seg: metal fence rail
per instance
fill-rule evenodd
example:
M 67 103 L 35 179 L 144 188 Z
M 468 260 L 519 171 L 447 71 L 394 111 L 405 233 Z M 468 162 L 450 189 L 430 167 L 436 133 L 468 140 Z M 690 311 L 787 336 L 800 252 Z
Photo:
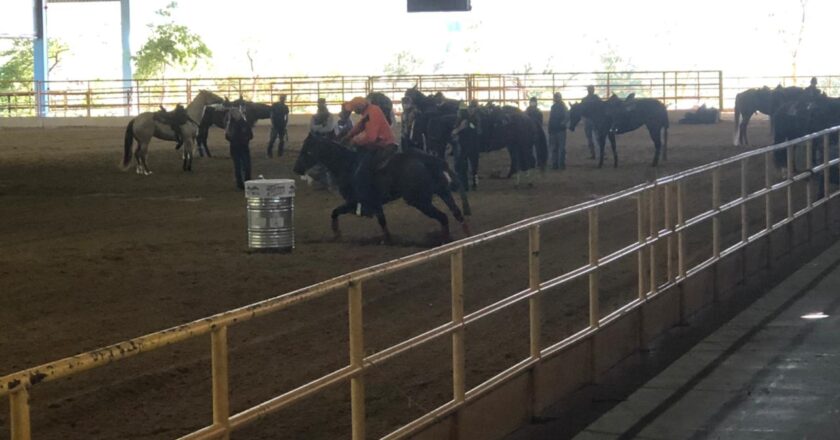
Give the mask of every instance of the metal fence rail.
M 187 439 L 222 438 L 257 419 L 331 387 L 350 383 L 353 439 L 365 439 L 367 417 L 365 411 L 365 375 L 385 362 L 427 344 L 451 344 L 452 398 L 448 402 L 383 437 L 391 440 L 412 434 L 455 411 L 537 364 L 542 359 L 598 332 L 600 328 L 734 252 L 788 224 L 840 194 L 829 190 L 829 169 L 837 169 L 840 162 L 829 150 L 828 134 L 840 132 L 839 126 L 797 139 L 745 153 L 636 186 L 608 196 L 521 221 L 453 243 L 357 271 L 257 303 L 113 345 L 0 377 L 0 396 L 10 395 L 12 440 L 30 440 L 29 404 L 30 390 L 41 383 L 55 380 L 189 339 L 210 335 L 213 424 L 183 437 Z M 338 291 L 346 291 L 349 321 L 348 364 L 336 370 L 236 414 L 230 414 L 228 372 L 228 327 Z M 365 282 L 442 259 L 448 259 L 451 272 L 451 321 L 367 356 L 364 342 L 363 287 Z M 527 230 L 529 287 L 467 314 L 464 309 L 464 250 Z M 530 355 L 469 390 L 465 383 L 465 329 L 481 320 L 526 301 L 529 305 L 529 335 Z M 587 216 L 588 262 L 580 267 L 544 280 L 540 276 L 541 226 L 576 216 Z M 570 337 L 557 341 L 542 341 L 541 299 L 554 288 L 578 280 L 588 280 L 589 322 Z M 621 259 L 636 256 L 638 289 L 635 298 L 611 313 L 603 313 L 599 303 L 599 273 Z M 618 250 L 601 254 L 599 210 L 628 199 L 636 203 L 637 233 Z M 687 230 L 712 222 L 711 253 L 697 264 L 690 265 Z M 687 217 L 686 181 L 703 178 L 712 188 L 708 207 L 692 217 Z M 737 164 L 740 186 L 737 196 L 725 201 L 721 194 L 721 173 Z M 724 213 L 739 212 L 738 220 L 729 226 L 737 230 L 738 241 L 725 248 L 722 239 Z M 748 202 L 764 202 L 762 230 L 749 234 L 750 219 L 747 208 Z M 788 151 L 787 168 L 782 180 L 777 179 L 772 156 L 778 150 Z M 785 193 L 786 215 L 773 218 L 771 194 Z M 804 182 L 806 191 L 804 208 L 795 210 L 794 184 Z M 749 191 L 747 175 L 758 176 L 763 172 L 765 185 L 756 191 Z M 797 150 L 805 150 L 801 173 L 794 173 Z M 817 186 L 823 185 L 823 195 L 817 198 Z
M 423 92 L 442 92 L 451 98 L 464 99 L 493 100 L 497 103 L 524 106 L 530 96 L 537 96 L 544 105 L 549 106 L 553 92 L 562 92 L 569 100 L 584 97 L 586 85 L 594 85 L 600 95 L 635 93 L 639 96 L 658 98 L 669 104 L 671 109 L 691 107 L 703 103 L 718 107 L 722 94 L 722 71 L 636 71 L 632 72 L 592 72 L 533 74 L 485 74 L 284 77 L 250 78 L 162 79 L 125 81 L 117 80 L 47 81 L 45 95 L 38 95 L 33 81 L 7 82 L 0 85 L 0 103 L 0 116 L 35 116 L 40 99 L 44 99 L 52 116 L 125 116 L 186 103 L 202 88 L 235 99 L 241 95 L 252 101 L 267 103 L 276 101 L 281 93 L 288 96 L 287 103 L 293 113 L 313 113 L 318 98 L 325 98 L 328 104 L 335 107 L 353 97 L 376 91 L 384 93 L 395 101 L 397 111 L 401 111 L 400 101 L 406 89 L 416 85 Z

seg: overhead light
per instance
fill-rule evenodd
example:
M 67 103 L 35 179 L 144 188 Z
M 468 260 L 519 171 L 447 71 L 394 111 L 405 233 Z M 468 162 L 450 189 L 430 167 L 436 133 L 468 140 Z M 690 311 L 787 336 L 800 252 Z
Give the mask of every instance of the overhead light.
M 810 320 L 823 319 L 829 317 L 829 315 L 825 314 L 822 312 L 814 312 L 816 313 L 811 313 L 804 315 L 801 316 L 801 318 Z

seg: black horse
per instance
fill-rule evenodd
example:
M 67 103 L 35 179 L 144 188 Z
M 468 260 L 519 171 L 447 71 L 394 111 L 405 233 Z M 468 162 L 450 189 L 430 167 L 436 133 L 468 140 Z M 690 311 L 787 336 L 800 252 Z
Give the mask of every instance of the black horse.
M 652 166 L 658 166 L 660 152 L 661 151 L 663 161 L 667 160 L 667 148 L 669 121 L 666 106 L 658 100 L 650 98 L 637 98 L 632 94 L 623 101 L 614 94 L 607 101 L 607 107 L 608 117 L 611 121 L 610 133 L 621 134 L 636 130 L 643 125 L 647 128 L 655 149 Z
M 432 199 L 435 194 L 444 202 L 454 216 L 461 224 L 466 235 L 470 235 L 469 227 L 451 192 L 454 188 L 459 190 L 457 180 L 444 161 L 418 152 L 395 153 L 376 169 L 375 185 L 384 204 L 401 198 L 409 204 L 440 223 L 442 236 L 444 241 L 450 240 L 448 216 L 432 204 Z M 357 204 L 357 199 L 354 193 L 352 177 L 356 153 L 331 140 L 311 134 L 305 139 L 294 168 L 294 173 L 301 174 L 320 162 L 327 167 L 338 183 L 339 191 L 345 202 L 333 210 L 331 215 L 333 231 L 336 239 L 341 238 L 338 216 L 355 211 Z M 386 242 L 390 241 L 390 235 L 382 207 L 375 213 Z M 471 215 L 466 193 L 460 188 L 463 209 L 465 215 Z
M 611 130 L 613 123 L 609 115 L 607 102 L 598 99 L 586 100 L 571 105 L 569 112 L 569 130 L 573 132 L 583 116 L 592 122 L 596 138 L 599 148 L 599 159 L 598 168 L 602 167 L 604 160 L 604 151 L 606 140 L 609 139 L 613 154 L 614 160 L 614 167 L 617 167 L 618 163 L 616 148 L 615 132 Z
M 735 115 L 734 120 L 735 125 L 734 146 L 744 146 L 749 145 L 747 131 L 747 126 L 752 115 L 756 112 L 760 112 L 771 117 L 771 126 L 772 124 L 772 116 L 780 106 L 788 102 L 795 101 L 806 95 L 806 89 L 798 87 L 783 87 L 780 85 L 773 89 L 766 87 L 749 89 L 736 95 L 735 107 L 734 111 Z
M 444 114 L 457 113 L 459 107 L 460 101 L 458 100 L 447 98 L 440 92 L 432 96 L 428 96 L 419 91 L 415 86 L 406 90 L 404 96 L 410 100 L 413 106 L 416 106 L 421 112 L 436 111 Z
M 782 104 L 772 115 L 774 138 L 774 143 L 779 143 L 794 139 L 835 126 L 840 125 L 840 98 L 829 98 L 821 96 L 810 98 L 804 98 Z M 787 157 L 787 150 L 775 150 L 774 157 L 776 166 L 780 168 L 786 167 Z M 814 139 L 814 149 L 813 159 L 817 161 L 822 154 L 822 138 Z M 837 133 L 832 133 L 829 137 L 829 145 L 837 145 Z
M 481 129 L 479 136 L 479 151 L 486 152 L 507 148 L 510 158 L 510 166 L 507 178 L 519 173 L 538 167 L 544 171 L 547 161 L 547 143 L 544 131 L 538 127 L 534 121 L 518 108 L 510 106 L 491 106 L 482 108 L 479 113 Z M 479 166 L 476 162 L 476 171 Z
M 220 128 L 225 128 L 224 119 L 228 112 L 228 108 L 238 108 L 242 106 L 248 116 L 248 120 L 252 128 L 259 119 L 269 119 L 271 115 L 271 106 L 265 104 L 248 101 L 240 97 L 239 99 L 232 101 L 227 100 L 223 103 L 205 106 L 198 128 L 198 133 L 196 137 L 200 155 L 202 156 L 206 153 L 209 158 L 211 155 L 207 144 L 209 133 L 209 129 L 213 126 Z

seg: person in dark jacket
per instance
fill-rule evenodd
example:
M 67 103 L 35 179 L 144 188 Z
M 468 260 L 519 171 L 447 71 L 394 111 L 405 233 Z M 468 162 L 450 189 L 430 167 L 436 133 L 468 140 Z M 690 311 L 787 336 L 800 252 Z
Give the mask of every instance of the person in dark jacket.
M 541 111 L 538 106 L 538 101 L 536 97 L 531 97 L 529 101 L 529 105 L 525 112 L 537 125 L 541 131 L 543 129 L 543 115 Z
M 595 128 L 594 123 L 587 118 L 583 118 L 585 135 L 587 140 L 588 147 L 590 151 L 590 159 L 595 159 L 595 145 L 593 135 Z M 595 93 L 595 87 L 591 85 L 587 87 L 587 95 L 583 98 L 581 102 L 584 102 L 594 100 L 598 100 L 602 99 Z
M 249 147 L 249 143 L 253 136 L 252 128 L 250 124 L 247 120 L 244 108 L 240 106 L 237 108 L 231 108 L 225 118 L 225 137 L 230 143 L 230 155 L 233 161 L 236 186 L 239 190 L 244 190 L 244 182 L 251 179 L 251 163 Z
M 566 145 L 567 113 L 567 108 L 560 92 L 554 94 L 553 100 L 553 104 L 550 111 L 548 127 L 549 137 L 549 143 L 552 169 L 565 169 Z
M 273 148 L 275 141 L 279 138 L 277 153 L 278 157 L 283 155 L 287 133 L 287 127 L 289 115 L 289 108 L 285 103 L 287 95 L 283 94 L 279 96 L 279 101 L 274 103 L 271 108 L 271 117 L 270 115 L 271 124 L 270 139 L 267 148 L 267 157 L 273 157 Z

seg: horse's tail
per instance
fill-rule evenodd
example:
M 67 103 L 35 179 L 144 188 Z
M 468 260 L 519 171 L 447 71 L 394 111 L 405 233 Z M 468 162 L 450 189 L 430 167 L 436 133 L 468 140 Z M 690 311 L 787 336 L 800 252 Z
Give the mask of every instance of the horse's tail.
M 538 165 L 541 170 L 544 170 L 548 161 L 548 145 L 545 133 L 542 129 L 538 127 L 537 132 L 538 132 L 536 145 L 537 161 Z
M 123 168 L 127 168 L 130 162 L 131 158 L 131 147 L 134 141 L 134 133 L 133 128 L 135 121 L 133 118 L 129 123 L 126 129 L 124 141 L 124 155 L 122 164 Z
M 742 102 L 742 95 L 739 93 L 736 97 L 734 111 L 734 118 L 735 130 L 733 142 L 734 146 L 739 146 L 740 140 L 740 109 Z

